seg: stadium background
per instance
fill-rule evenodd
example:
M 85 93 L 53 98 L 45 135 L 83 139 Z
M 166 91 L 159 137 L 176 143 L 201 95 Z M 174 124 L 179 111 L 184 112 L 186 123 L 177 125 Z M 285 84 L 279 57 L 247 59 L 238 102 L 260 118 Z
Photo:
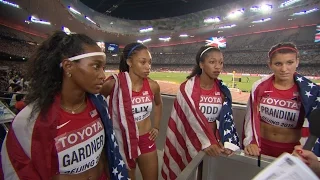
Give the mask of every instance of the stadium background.
M 166 132 L 175 94 L 180 84 L 192 69 L 198 49 L 204 45 L 219 45 L 224 53 L 225 65 L 220 77 L 231 89 L 233 100 L 233 114 L 236 127 L 241 140 L 243 120 L 246 110 L 246 106 L 237 104 L 246 103 L 252 83 L 264 76 L 271 73 L 267 65 L 268 60 L 267 53 L 271 46 L 280 42 L 294 42 L 298 46 L 300 57 L 298 72 L 318 83 L 320 82 L 320 0 L 314 0 L 226 0 L 222 1 L 210 0 L 94 0 L 0 0 L 0 91 L 8 91 L 9 81 L 13 79 L 17 83 L 23 79 L 26 85 L 28 80 L 25 76 L 28 60 L 40 43 L 56 30 L 63 30 L 67 32 L 84 33 L 94 39 L 105 50 L 107 57 L 107 63 L 106 75 L 117 72 L 121 51 L 126 44 L 139 41 L 148 46 L 153 57 L 151 78 L 158 80 L 163 94 L 171 94 L 172 96 L 163 95 L 163 115 L 160 126 L 159 137 L 156 142 L 159 157 L 162 157 Z M 247 158 L 242 161 L 236 161 L 224 158 L 225 159 L 216 159 L 207 166 L 207 179 L 250 179 L 261 170 L 256 165 L 256 160 Z M 0 127 L 0 145 L 8 129 Z M 237 169 L 236 173 L 230 173 L 229 169 L 233 170 Z M 231 81 L 234 75 L 236 82 Z M 26 86 L 23 93 L 28 91 Z M 250 159 L 255 162 L 249 164 Z M 261 161 L 263 165 L 267 161 Z M 237 81 L 241 77 L 241 82 Z M 10 122 L 6 127 L 10 127 Z
M 257 80 L 266 75 L 271 73 L 267 65 L 268 59 L 267 54 L 270 47 L 279 42 L 295 42 L 299 48 L 300 60 L 298 72 L 318 83 L 320 82 L 320 59 L 319 26 L 320 22 L 319 1 L 305 0 L 277 1 L 262 2 L 250 0 L 218 2 L 210 1 L 140 1 L 133 3 L 114 0 L 108 2 L 102 1 L 90 1 L 84 0 L 78 1 L 70 0 L 52 1 L 48 0 L 40 1 L 28 1 L 16 0 L 14 1 L 0 1 L 0 59 L 2 72 L 1 81 L 1 90 L 5 91 L 7 86 L 6 82 L 11 75 L 16 74 L 24 76 L 28 60 L 39 44 L 55 30 L 63 30 L 78 33 L 85 33 L 92 37 L 106 52 L 108 61 L 106 74 L 117 72 L 119 57 L 125 44 L 138 41 L 149 47 L 152 55 L 152 72 L 149 76 L 158 81 L 164 94 L 175 94 L 179 84 L 183 82 L 195 63 L 195 56 L 199 48 L 204 45 L 212 45 L 219 46 L 224 53 L 225 65 L 220 77 L 231 89 L 234 102 L 246 103 L 252 84 Z M 168 12 L 162 12 L 166 8 Z M 127 12 L 137 12 L 133 14 Z

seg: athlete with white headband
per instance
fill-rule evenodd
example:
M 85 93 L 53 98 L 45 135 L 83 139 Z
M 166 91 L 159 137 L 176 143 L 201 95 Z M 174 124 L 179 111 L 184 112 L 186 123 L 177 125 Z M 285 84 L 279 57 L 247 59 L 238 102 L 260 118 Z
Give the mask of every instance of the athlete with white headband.
M 184 170 L 180 167 L 185 167 L 198 152 L 204 150 L 208 156 L 218 156 L 222 154 L 229 155 L 240 148 L 238 135 L 236 131 L 231 110 L 232 102 L 230 91 L 218 78 L 224 64 L 223 54 L 219 48 L 209 46 L 202 46 L 199 50 L 196 56 L 196 64 L 192 72 L 187 78 L 188 80 L 182 83 L 177 94 L 169 121 L 163 161 L 162 174 L 163 179 L 173 179 L 172 171 L 176 176 Z M 198 171 L 198 179 L 202 179 L 202 164 L 200 164 Z M 169 162 L 179 162 L 184 163 L 179 165 Z M 173 158 L 170 154 L 177 153 L 178 155 Z
M 244 136 L 243 143 L 246 155 L 258 156 L 262 154 L 270 156 L 277 157 L 286 152 L 291 153 L 296 145 L 298 145 L 302 142 L 302 137 L 307 137 L 308 135 L 306 130 L 308 126 L 308 118 L 312 110 L 316 109 L 320 107 L 320 91 L 320 87 L 296 72 L 298 66 L 300 62 L 298 48 L 292 43 L 280 43 L 270 48 L 269 54 L 269 67 L 274 73 L 265 77 L 253 84 L 252 90 L 250 96 L 247 106 L 247 111 L 244 124 Z M 320 155 L 319 146 L 319 140 L 313 150 L 318 156 Z
M 104 69 L 106 62 L 106 56 L 92 39 L 82 34 L 67 35 L 63 32 L 57 32 L 39 46 L 33 59 L 30 60 L 32 65 L 29 71 L 29 75 L 31 79 L 29 92 L 26 97 L 27 105 L 15 118 L 2 146 L 1 157 L 4 179 L 30 179 L 76 180 L 80 179 L 97 180 L 118 179 L 118 176 L 128 179 L 128 171 L 119 151 L 104 97 L 98 94 L 101 89 L 105 78 Z M 117 173 L 111 173 L 113 169 L 117 169 Z
M 79 60 L 82 59 L 89 57 L 96 56 L 101 56 L 106 57 L 105 53 L 103 52 L 90 52 L 92 53 L 87 53 L 79 55 L 69 58 L 68 59 L 68 60 L 73 61 Z
M 94 52 L 90 53 L 87 53 L 83 54 L 68 58 L 69 61 L 75 61 L 86 58 L 94 56 L 101 56 L 106 57 L 105 53 L 103 52 Z M 62 67 L 62 63 L 60 63 L 60 67 Z

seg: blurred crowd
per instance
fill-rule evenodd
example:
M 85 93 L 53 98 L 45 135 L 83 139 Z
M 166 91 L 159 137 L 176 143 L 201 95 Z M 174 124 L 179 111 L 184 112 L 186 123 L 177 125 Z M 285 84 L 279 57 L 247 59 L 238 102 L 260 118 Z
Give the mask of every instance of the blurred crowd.
M 232 73 L 234 70 L 236 73 L 245 74 L 268 74 L 272 73 L 268 66 L 266 65 L 230 65 L 226 64 L 223 68 L 223 72 L 221 73 Z M 180 65 L 176 64 L 170 65 L 161 65 L 153 64 L 152 67 L 151 71 L 154 72 L 169 71 L 173 71 L 188 72 L 192 71 L 193 67 L 193 65 Z M 320 76 L 320 65 L 312 66 L 304 65 L 302 65 L 297 68 L 298 72 L 303 75 L 308 76 Z M 107 66 L 107 70 L 116 71 L 119 69 L 118 64 L 108 64 Z
M 6 53 L 11 55 L 23 57 L 30 57 L 37 47 L 36 45 L 32 45 L 25 41 L 23 41 L 7 37 L 2 37 L 4 36 L 0 35 L 0 52 Z
M 0 96 L 1 101 L 7 105 L 14 113 L 17 113 L 25 107 L 26 105 L 24 101 L 24 98 L 28 88 L 28 82 L 24 77 L 19 70 L 15 69 L 7 68 L 1 68 L 0 71 L 1 76 L 0 87 L 1 87 Z
M 300 65 L 298 69 L 299 72 L 305 75 L 320 75 L 320 44 L 314 44 L 314 27 L 304 27 L 297 29 L 288 29 L 286 30 L 232 37 L 227 37 L 227 48 L 223 49 L 225 63 L 224 72 L 230 72 L 235 71 L 240 73 L 259 74 L 267 74 L 271 72 L 267 66 L 268 60 L 268 51 L 271 46 L 279 42 L 286 42 L 291 41 L 297 44 L 300 56 Z M 12 61 L 11 56 L 16 56 L 26 59 L 30 57 L 37 47 L 37 43 L 31 40 L 39 40 L 39 37 L 35 37 L 6 27 L 0 26 L 0 56 L 1 66 L 6 66 L 22 75 L 25 73 L 25 62 L 21 61 Z M 161 47 L 151 47 L 150 50 L 152 57 L 153 71 L 190 71 L 195 63 L 196 54 L 199 48 L 205 44 L 205 42 L 195 42 L 197 43 L 185 44 L 181 44 L 173 46 Z M 118 65 L 121 53 L 116 55 L 107 54 L 108 70 L 114 70 L 118 69 Z M 2 54 L 6 54 L 4 57 Z
M 297 71 L 303 75 L 320 76 L 320 44 L 314 44 L 314 27 L 306 27 L 297 29 L 290 29 L 279 31 L 231 37 L 227 37 L 227 46 L 223 51 L 225 63 L 223 73 L 233 73 L 231 72 L 250 74 L 269 74 L 271 72 L 267 65 L 268 61 L 268 52 L 271 46 L 279 42 L 293 42 L 297 44 L 299 50 L 300 60 L 300 64 Z M 8 105 L 13 111 L 17 112 L 25 106 L 24 101 L 24 95 L 28 88 L 28 81 L 25 77 L 27 67 L 26 63 L 43 39 L 38 37 L 2 26 L 0 26 L 0 88 L 1 92 L 0 97 L 3 98 Z M 161 47 L 153 47 L 149 48 L 152 55 L 152 71 L 173 71 L 190 72 L 196 62 L 196 55 L 199 48 L 205 45 L 205 41 L 188 44 L 181 44 L 173 46 Z M 121 54 L 114 55 L 107 54 L 107 70 L 117 71 Z

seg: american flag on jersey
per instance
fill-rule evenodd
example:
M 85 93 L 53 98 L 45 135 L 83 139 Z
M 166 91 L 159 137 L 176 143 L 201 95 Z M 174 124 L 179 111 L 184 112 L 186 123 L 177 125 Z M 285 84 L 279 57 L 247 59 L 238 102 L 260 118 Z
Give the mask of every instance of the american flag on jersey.
M 115 81 L 114 89 L 109 98 L 109 110 L 114 127 L 115 134 L 118 141 L 119 145 L 120 152 L 125 161 L 127 165 L 134 164 L 135 159 L 140 155 L 140 150 L 138 147 L 138 142 L 139 134 L 136 123 L 133 116 L 132 109 L 132 87 L 131 80 L 127 72 L 122 72 L 118 74 L 113 74 L 112 77 Z M 128 168 L 133 168 L 132 166 Z
M 98 115 L 97 110 L 94 110 L 89 113 L 91 117 L 96 117 L 94 116 Z
M 4 177 L 4 179 L 30 179 L 35 180 L 46 179 L 50 179 L 59 172 L 58 157 L 55 146 L 54 139 L 57 133 L 57 112 L 60 108 L 60 98 L 56 97 L 54 102 L 46 114 L 46 120 L 38 111 L 29 119 L 31 113 L 34 105 L 30 104 L 25 108 L 16 116 L 8 133 L 3 143 L 1 154 L 1 159 Z M 115 138 L 111 120 L 108 113 L 107 104 L 101 95 L 96 95 L 88 94 L 88 96 L 98 111 L 102 122 L 103 122 L 106 140 L 104 148 L 108 164 L 110 178 L 113 180 L 129 180 L 128 172 L 124 162 L 120 154 L 116 138 Z
M 254 108 L 258 105 L 262 95 L 272 84 L 273 78 L 274 80 L 274 75 L 270 75 L 265 77 L 253 84 L 253 86 L 247 106 L 247 113 L 245 117 L 244 128 L 244 134 L 243 145 L 246 146 L 252 143 L 259 145 L 260 143 L 260 123 L 258 115 L 258 108 Z M 301 98 L 301 102 L 305 110 L 306 119 L 308 118 L 311 112 L 315 109 L 320 108 L 320 90 L 319 86 L 315 84 L 306 78 L 295 72 L 294 79 L 299 89 L 299 95 Z M 319 140 L 314 149 L 314 151 L 319 157 L 320 153 L 320 147 Z
M 164 163 L 161 172 L 163 179 L 168 179 L 172 180 L 176 178 L 198 152 L 210 146 L 210 145 L 218 143 L 216 138 L 206 119 L 199 109 L 200 95 L 200 78 L 196 76 L 181 84 L 180 88 L 177 94 L 168 124 L 167 134 L 164 151 L 164 155 L 163 159 Z M 219 86 L 225 97 L 219 118 L 219 131 L 220 141 L 224 144 L 224 148 L 228 148 L 234 151 L 239 149 L 239 139 L 234 125 L 231 106 L 232 102 L 231 95 L 229 90 L 219 79 Z

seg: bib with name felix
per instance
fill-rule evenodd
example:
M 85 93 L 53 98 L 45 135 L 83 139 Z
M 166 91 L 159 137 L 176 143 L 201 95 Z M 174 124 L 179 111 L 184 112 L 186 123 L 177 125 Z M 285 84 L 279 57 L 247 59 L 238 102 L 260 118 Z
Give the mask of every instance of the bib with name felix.
M 153 94 L 150 88 L 149 83 L 147 78 L 146 77 L 143 81 L 143 85 L 140 91 L 138 92 L 132 91 L 132 111 L 135 121 L 138 122 L 143 120 L 150 116 L 152 109 Z

